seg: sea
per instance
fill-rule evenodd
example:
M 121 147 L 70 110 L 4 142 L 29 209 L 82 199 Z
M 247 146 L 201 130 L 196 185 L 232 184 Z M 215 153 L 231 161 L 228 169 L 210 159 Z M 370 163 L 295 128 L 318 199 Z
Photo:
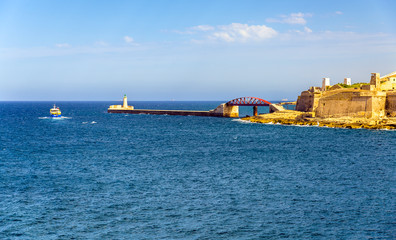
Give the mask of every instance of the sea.
M 238 119 L 209 117 L 152 115 L 107 114 L 108 106 L 119 102 L 56 102 L 64 116 L 59 119 L 49 118 L 49 110 L 55 102 L 0 102 L 0 239 L 396 239 L 396 131 L 356 129 L 341 129 L 249 123 Z M 213 109 L 222 102 L 130 102 L 135 108 L 205 110 Z M 241 107 L 241 115 L 252 115 L 252 107 Z M 264 106 L 258 112 L 269 112 Z

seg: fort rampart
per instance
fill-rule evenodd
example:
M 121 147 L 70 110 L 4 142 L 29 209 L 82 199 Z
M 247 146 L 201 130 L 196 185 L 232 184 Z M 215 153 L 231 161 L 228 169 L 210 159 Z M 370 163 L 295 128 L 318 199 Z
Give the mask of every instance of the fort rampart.
M 302 92 L 297 101 L 296 108 L 297 111 L 308 112 L 312 112 L 315 117 L 329 118 L 334 117 L 358 117 L 371 118 L 396 117 L 396 90 L 394 90 L 393 80 L 396 75 L 396 71 L 381 78 L 378 73 L 373 73 L 369 84 L 348 88 L 343 87 L 340 85 L 329 86 L 320 88 L 316 87 L 312 87 L 308 90 Z

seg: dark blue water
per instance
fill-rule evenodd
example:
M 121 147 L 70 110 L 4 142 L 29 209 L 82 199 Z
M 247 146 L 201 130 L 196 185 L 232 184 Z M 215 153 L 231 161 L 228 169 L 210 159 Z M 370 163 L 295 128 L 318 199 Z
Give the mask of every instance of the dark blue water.
M 0 239 L 295 239 L 394 239 L 396 235 L 395 169 L 396 165 L 396 131 L 355 130 L 255 124 L 248 124 L 225 118 L 111 114 L 105 113 L 110 102 L 58 102 L 65 119 L 57 120 L 42 118 L 48 116 L 52 103 L 29 102 L 15 103 L 0 102 Z M 135 108 L 187 109 L 208 110 L 216 107 L 219 102 L 134 102 Z

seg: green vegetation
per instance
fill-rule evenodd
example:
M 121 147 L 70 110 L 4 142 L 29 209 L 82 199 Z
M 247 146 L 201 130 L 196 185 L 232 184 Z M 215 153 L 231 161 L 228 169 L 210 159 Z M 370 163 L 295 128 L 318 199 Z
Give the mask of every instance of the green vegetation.
M 344 88 L 358 88 L 364 85 L 369 85 L 369 83 L 355 83 L 351 85 L 347 85 L 342 83 L 339 83 L 335 85 L 339 85 Z

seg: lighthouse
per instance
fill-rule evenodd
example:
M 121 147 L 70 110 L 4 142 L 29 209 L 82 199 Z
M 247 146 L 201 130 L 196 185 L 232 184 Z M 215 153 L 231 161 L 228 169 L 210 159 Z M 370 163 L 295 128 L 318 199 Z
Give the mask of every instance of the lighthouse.
M 129 110 L 133 110 L 135 108 L 132 106 L 128 106 L 127 98 L 126 94 L 124 94 L 123 103 L 122 105 L 112 105 L 108 108 L 111 109 L 121 109 L 121 110 L 125 109 Z
M 128 108 L 127 97 L 125 93 L 124 95 L 123 102 L 123 106 L 121 107 L 125 108 Z

